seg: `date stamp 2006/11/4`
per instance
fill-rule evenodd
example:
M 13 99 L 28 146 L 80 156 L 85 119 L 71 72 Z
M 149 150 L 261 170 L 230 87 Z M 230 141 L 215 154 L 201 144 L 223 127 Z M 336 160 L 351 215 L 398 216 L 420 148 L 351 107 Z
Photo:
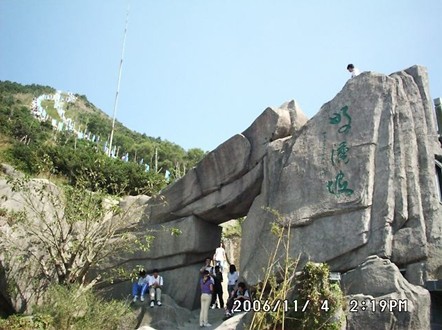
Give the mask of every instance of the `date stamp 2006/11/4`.
M 307 312 L 311 304 L 309 300 L 304 301 L 292 300 L 294 301 L 286 300 L 276 300 L 272 301 L 266 300 L 262 301 L 258 300 L 247 300 L 242 302 L 238 301 L 234 301 L 233 312 L 239 312 L 243 311 L 247 312 L 251 311 L 258 312 L 275 312 L 282 308 L 286 312 L 290 311 L 299 312 Z M 402 312 L 408 312 L 408 299 L 367 299 L 363 300 L 351 299 L 348 304 L 348 309 L 350 313 L 359 312 L 395 312 L 393 311 Z M 330 305 L 327 299 L 321 301 L 320 310 L 326 313 L 330 310 Z
M 247 300 L 242 302 L 238 301 L 234 301 L 233 312 L 239 312 L 243 311 L 247 312 L 251 311 L 258 312 L 275 312 L 282 308 L 286 312 L 290 311 L 301 312 L 306 312 L 311 304 L 309 300 L 303 302 L 296 300 L 291 301 L 286 299 L 287 300 L 280 300 L 278 299 L 273 301 L 265 300 L 264 301 L 258 300 L 252 300 L 254 301 Z M 325 312 L 329 312 L 330 308 L 328 300 L 322 300 L 321 303 L 320 309 Z

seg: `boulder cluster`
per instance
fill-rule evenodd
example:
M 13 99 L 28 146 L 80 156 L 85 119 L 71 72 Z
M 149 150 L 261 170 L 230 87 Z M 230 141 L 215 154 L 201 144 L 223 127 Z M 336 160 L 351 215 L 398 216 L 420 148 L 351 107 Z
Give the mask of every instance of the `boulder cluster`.
M 317 114 L 309 121 L 295 101 L 284 103 L 280 108 L 268 108 L 243 132 L 232 137 L 212 151 L 184 176 L 153 198 L 142 197 L 136 201 L 141 210 L 132 221 L 140 232 L 154 232 L 155 239 L 150 250 L 128 253 L 123 263 L 129 266 L 143 265 L 147 269 L 158 268 L 165 280 L 164 290 L 178 305 L 192 310 L 199 306 L 198 280 L 200 267 L 206 257 L 211 257 L 221 238 L 220 224 L 232 219 L 247 217 L 242 224 L 241 252 L 239 268 L 242 279 L 252 286 L 263 281 L 265 267 L 278 241 L 271 229 L 274 222 L 290 229 L 290 257 L 299 258 L 300 268 L 309 260 L 327 263 L 332 271 L 341 273 L 341 284 L 350 310 L 346 318 L 347 329 L 430 329 L 430 309 L 434 309 L 426 286 L 429 281 L 442 280 L 442 215 L 440 183 L 435 166 L 436 159 L 442 159 L 426 69 L 417 65 L 389 76 L 367 71 L 349 80 L 335 98 L 323 105 Z M 130 292 L 129 283 L 116 281 L 112 288 L 113 297 L 125 297 Z M 277 256 L 283 257 L 283 250 Z
M 290 255 L 300 258 L 301 264 L 309 260 L 328 263 L 332 271 L 341 273 L 344 291 L 350 299 L 368 296 L 378 299 L 389 297 L 407 297 L 407 311 L 371 314 L 353 313 L 347 318 L 350 328 L 359 329 L 364 322 L 378 317 L 380 321 L 397 324 L 403 329 L 428 328 L 430 320 L 430 295 L 424 287 L 427 281 L 440 279 L 442 262 L 442 221 L 435 170 L 435 157 L 441 157 L 442 153 L 437 138 L 435 119 L 425 67 L 416 66 L 390 75 L 366 72 L 348 81 L 334 99 L 324 105 L 312 119 L 308 120 L 294 100 L 276 109 L 268 108 L 243 132 L 232 137 L 207 155 L 194 169 L 147 203 L 144 218 L 150 226 L 179 226 L 186 234 L 166 247 L 164 242 L 158 242 L 158 251 L 166 251 L 162 256 L 155 254 L 157 262 L 163 262 L 175 284 L 180 282 L 175 273 L 181 278 L 196 278 L 198 262 L 216 248 L 220 234 L 217 225 L 230 219 L 246 216 L 242 229 L 240 272 L 251 286 L 263 280 L 263 270 L 277 241 L 270 229 L 276 217 L 269 210 L 276 210 L 281 216 L 277 221 L 286 226 L 291 226 Z M 187 307 L 192 308 L 198 304 L 195 285 L 172 284 L 170 294 Z M 380 273 L 383 280 L 374 285 L 369 285 Z

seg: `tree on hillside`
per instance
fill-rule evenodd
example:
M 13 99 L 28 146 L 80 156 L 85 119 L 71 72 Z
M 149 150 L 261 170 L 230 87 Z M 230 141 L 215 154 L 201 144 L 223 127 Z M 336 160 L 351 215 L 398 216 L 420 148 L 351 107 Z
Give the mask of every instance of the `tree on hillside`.
M 25 86 L 16 83 L 0 81 L 0 139 L 6 141 L 0 147 L 0 158 L 30 175 L 40 175 L 50 169 L 52 174 L 63 177 L 71 184 L 75 185 L 83 176 L 84 169 L 94 168 L 97 172 L 101 171 L 101 189 L 107 188 L 108 194 L 124 189 L 125 193 L 136 195 L 140 190 L 148 188 L 150 194 L 157 193 L 169 183 L 181 177 L 199 161 L 203 158 L 205 152 L 199 149 L 191 149 L 187 152 L 177 144 L 159 138 L 154 138 L 129 129 L 117 121 L 113 144 L 118 150 L 120 159 L 108 158 L 104 152 L 104 145 L 108 140 L 111 129 L 111 118 L 97 108 L 83 96 L 77 94 L 78 100 L 74 103 L 68 103 L 69 109 L 66 113 L 67 117 L 74 119 L 76 128 L 82 132 L 86 130 L 91 136 L 101 137 L 98 143 L 79 138 L 70 131 L 59 132 L 53 129 L 50 120 L 41 122 L 33 117 L 29 108 L 32 98 L 44 94 L 53 94 L 55 90 L 46 86 L 32 85 Z M 129 162 L 122 162 L 120 157 L 129 152 Z M 96 182 L 95 177 L 88 185 L 91 190 Z M 171 173 L 170 180 L 165 180 L 165 173 Z M 151 166 L 148 172 L 146 165 Z
M 35 84 L 27 85 L 22 85 L 18 83 L 9 81 L 0 81 L 0 93 L 29 93 L 33 95 L 34 96 L 38 96 L 42 94 L 49 94 L 54 93 L 57 91 L 53 88 L 48 86 L 44 86 Z
M 46 140 L 51 136 L 52 128 L 46 123 L 40 123 L 30 115 L 29 111 L 26 107 L 18 105 L 13 102 L 10 106 L 0 106 L 0 133 L 10 136 L 19 141 L 25 140 L 32 142 L 37 142 Z
M 192 165 L 188 168 L 195 166 L 198 162 L 202 160 L 207 153 L 202 150 L 202 149 L 197 148 L 193 148 L 188 150 L 185 158 L 186 162 L 190 165 Z
M 7 271 L 10 286 L 16 294 L 16 304 L 25 310 L 27 301 L 36 301 L 48 285 L 77 283 L 85 290 L 104 280 L 103 274 L 93 273 L 102 263 L 108 265 L 109 259 L 116 263 L 120 255 L 135 250 L 147 250 L 152 242 L 153 236 L 144 230 L 141 234 L 136 228 L 141 208 L 136 202 L 121 208 L 117 198 L 108 196 L 102 191 L 90 192 L 80 184 L 74 187 L 68 186 L 60 188 L 46 180 L 30 180 L 23 178 L 16 178 L 8 181 L 12 188 L 14 202 L 23 205 L 23 210 L 6 214 L 7 226 L 0 227 L 0 252 L 3 266 Z M 114 270 L 123 271 L 123 268 Z
M 146 172 L 144 166 L 134 162 L 126 162 L 108 157 L 94 144 L 88 141 L 80 140 L 81 141 L 68 140 L 62 133 L 58 138 L 58 143 L 36 144 L 24 145 L 18 142 L 13 145 L 9 152 L 9 157 L 18 168 L 32 175 L 49 173 L 65 177 L 71 185 L 77 185 L 80 181 L 87 189 L 95 191 L 96 189 L 106 191 L 111 194 L 122 192 L 133 195 L 137 195 L 141 192 L 151 195 L 158 193 L 167 184 L 164 175 L 153 171 Z

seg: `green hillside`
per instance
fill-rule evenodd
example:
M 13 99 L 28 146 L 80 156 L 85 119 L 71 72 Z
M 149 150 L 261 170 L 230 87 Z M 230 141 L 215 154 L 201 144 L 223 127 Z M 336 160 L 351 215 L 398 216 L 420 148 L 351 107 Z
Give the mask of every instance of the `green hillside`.
M 113 145 L 118 147 L 118 158 L 110 158 L 104 152 L 104 145 L 111 132 L 111 118 L 95 106 L 83 95 L 77 95 L 75 102 L 64 103 L 65 117 L 73 120 L 77 129 L 100 137 L 100 141 L 94 142 L 77 138 L 77 134 L 67 131 L 59 131 L 52 129 L 51 119 L 60 120 L 52 100 L 44 100 L 41 104 L 50 117 L 47 121 L 38 121 L 30 112 L 33 99 L 43 94 L 52 94 L 56 92 L 54 88 L 37 85 L 24 85 L 7 81 L 0 81 L 0 162 L 6 162 L 31 175 L 51 174 L 74 185 L 80 180 L 86 181 L 91 189 L 98 186 L 107 188 L 111 194 L 122 190 L 126 193 L 135 194 L 146 190 L 151 194 L 156 193 L 167 184 L 164 174 L 168 171 L 171 175 L 169 183 L 179 177 L 201 160 L 205 153 L 202 149 L 185 150 L 177 144 L 130 130 L 117 121 L 114 136 Z M 129 161 L 124 163 L 119 157 L 129 154 Z M 146 171 L 145 164 L 149 164 L 150 170 Z

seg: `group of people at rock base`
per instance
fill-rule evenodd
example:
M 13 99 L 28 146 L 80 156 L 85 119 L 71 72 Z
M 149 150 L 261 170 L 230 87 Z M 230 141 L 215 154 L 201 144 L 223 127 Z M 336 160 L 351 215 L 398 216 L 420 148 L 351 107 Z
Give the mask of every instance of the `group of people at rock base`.
M 151 275 L 147 274 L 145 270 L 140 270 L 137 281 L 134 282 L 132 288 L 133 302 L 136 302 L 139 297 L 141 302 L 144 302 L 146 293 L 149 292 L 150 302 L 150 306 L 152 309 L 155 305 L 161 306 L 161 293 L 164 282 L 163 281 L 163 277 L 159 275 L 158 269 L 154 269 Z
M 209 308 L 225 308 L 225 317 L 227 318 L 233 315 L 233 308 L 237 300 L 235 310 L 242 310 L 242 305 L 244 301 L 252 299 L 243 281 L 238 283 L 239 275 L 235 265 L 231 264 L 230 265 L 228 274 L 227 272 L 228 282 L 227 288 L 228 288 L 229 297 L 225 306 L 224 305 L 222 284 L 223 280 L 222 268 L 227 260 L 226 261 L 225 253 L 222 242 L 212 258 L 206 258 L 205 263 L 200 270 L 201 277 L 200 281 L 201 297 L 200 326 L 203 327 L 210 327 L 211 325 L 208 321 L 208 314 Z M 213 259 L 215 266 L 212 265 L 212 259 Z

